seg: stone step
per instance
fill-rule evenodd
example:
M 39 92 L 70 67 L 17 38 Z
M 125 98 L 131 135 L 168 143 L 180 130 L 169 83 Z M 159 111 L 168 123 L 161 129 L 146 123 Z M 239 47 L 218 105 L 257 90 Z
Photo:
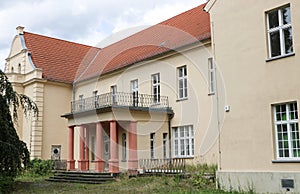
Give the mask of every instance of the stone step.
M 98 184 L 103 183 L 107 181 L 111 181 L 115 180 L 113 174 L 109 173 L 100 173 L 88 172 L 68 171 L 54 171 L 54 176 L 53 176 L 48 179 L 46 179 L 47 181 L 60 182 L 80 183 Z

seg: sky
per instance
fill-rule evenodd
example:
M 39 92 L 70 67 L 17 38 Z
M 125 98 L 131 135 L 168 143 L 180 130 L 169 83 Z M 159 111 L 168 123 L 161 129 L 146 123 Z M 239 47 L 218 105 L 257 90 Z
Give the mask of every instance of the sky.
M 16 34 L 16 27 L 21 26 L 25 27 L 25 31 L 66 40 L 89 45 L 103 47 L 123 37 L 172 17 L 206 2 L 206 0 L 113 0 L 22 0 L 0 0 L 0 69 L 4 69 L 5 60 L 8 56 L 10 51 L 10 47 L 13 39 Z

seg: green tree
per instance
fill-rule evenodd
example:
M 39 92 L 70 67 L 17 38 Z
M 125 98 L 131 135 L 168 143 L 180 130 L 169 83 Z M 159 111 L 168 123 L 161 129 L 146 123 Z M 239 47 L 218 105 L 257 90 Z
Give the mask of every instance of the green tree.
M 38 115 L 38 110 L 37 106 L 30 98 L 25 95 L 16 93 L 11 84 L 5 74 L 0 70 L 0 155 L 0 193 L 5 191 L 5 189 L 10 182 L 14 180 L 18 173 L 20 171 L 24 168 L 26 168 L 29 163 L 29 152 L 25 143 L 19 139 L 19 138 L 13 125 L 17 122 L 19 108 L 23 108 L 22 109 L 26 117 L 27 116 L 32 113 L 36 116 Z

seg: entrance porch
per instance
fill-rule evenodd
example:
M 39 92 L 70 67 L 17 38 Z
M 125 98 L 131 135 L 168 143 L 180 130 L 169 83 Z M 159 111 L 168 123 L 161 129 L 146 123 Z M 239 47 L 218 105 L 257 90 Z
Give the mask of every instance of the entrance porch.
M 119 173 L 120 171 L 119 165 L 120 161 L 119 150 L 123 149 L 125 153 L 121 153 L 127 158 L 127 167 L 129 172 L 137 172 L 138 165 L 137 142 L 137 122 L 133 121 L 119 121 L 111 120 L 113 121 L 108 121 L 93 123 L 87 123 L 82 125 L 76 126 L 69 126 L 69 142 L 68 153 L 67 170 L 72 171 L 76 170 L 75 167 L 77 162 L 77 171 L 91 171 L 100 172 Z M 74 158 L 74 151 L 75 127 L 79 127 L 79 157 L 76 161 Z M 125 134 L 125 139 L 127 136 L 128 140 L 123 141 L 122 135 L 119 134 Z M 118 142 L 120 138 L 123 142 Z M 128 157 L 126 156 L 128 152 Z

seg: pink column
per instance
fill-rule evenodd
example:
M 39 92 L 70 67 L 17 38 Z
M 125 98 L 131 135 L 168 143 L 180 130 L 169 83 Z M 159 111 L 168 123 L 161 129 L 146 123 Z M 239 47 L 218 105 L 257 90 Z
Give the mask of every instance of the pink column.
M 136 175 L 137 174 L 138 164 L 137 146 L 137 123 L 133 121 L 132 120 L 129 124 L 128 135 L 129 153 L 128 166 L 128 173 L 132 175 Z
M 75 166 L 74 153 L 74 126 L 70 126 L 69 129 L 69 138 L 68 143 L 69 141 L 68 148 L 68 157 L 67 166 L 67 170 L 75 170 Z
M 119 166 L 118 153 L 117 136 L 117 128 L 116 121 L 111 121 L 110 124 L 110 157 L 111 155 L 109 162 L 109 172 L 112 173 L 118 173 L 119 171 Z
M 104 172 L 104 161 L 102 157 L 102 143 L 103 145 L 102 138 L 103 128 L 100 122 L 96 124 L 96 152 L 95 156 L 96 154 L 95 167 L 95 171 L 98 172 Z
M 84 142 L 84 126 L 80 126 L 80 149 L 79 154 L 78 167 L 79 171 L 86 171 L 86 166 L 84 150 L 85 143 Z
M 86 170 L 89 170 L 89 130 L 88 126 L 86 126 L 85 131 L 86 136 L 85 137 L 85 158 L 86 166 Z

